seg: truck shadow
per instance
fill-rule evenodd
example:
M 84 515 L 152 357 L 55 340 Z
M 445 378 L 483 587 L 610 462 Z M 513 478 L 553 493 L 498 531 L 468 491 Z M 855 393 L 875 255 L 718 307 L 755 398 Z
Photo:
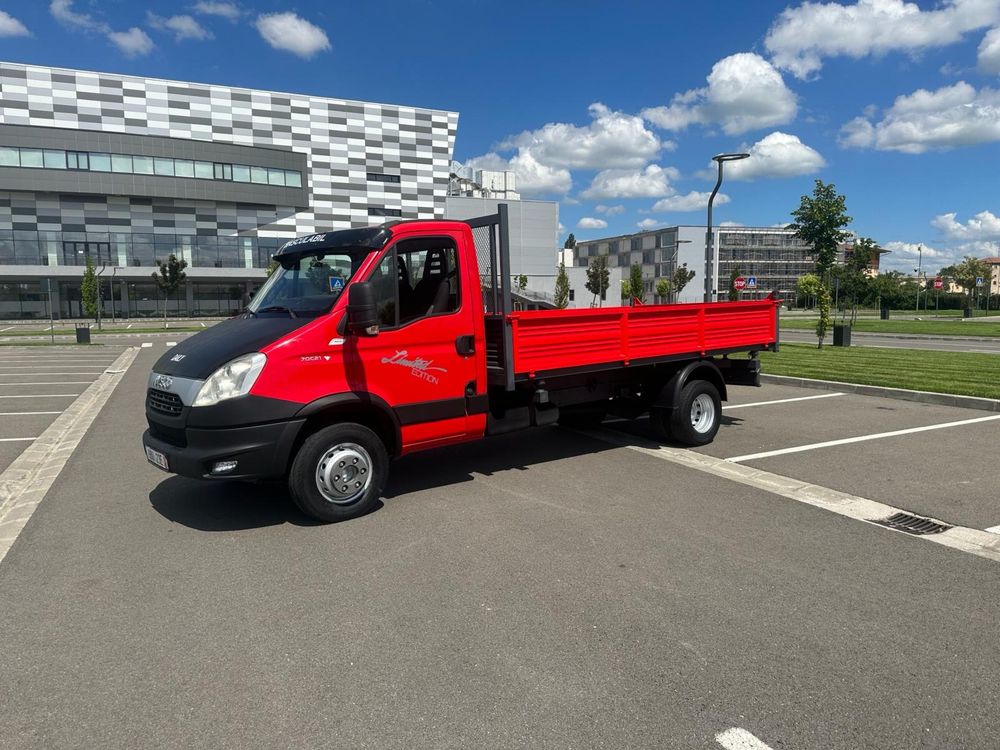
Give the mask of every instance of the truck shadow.
M 615 445 L 573 430 L 556 427 L 547 427 L 418 453 L 398 459 L 391 468 L 389 481 L 381 497 L 386 500 L 395 500 L 414 493 L 473 481 L 477 475 L 485 476 L 508 471 L 526 471 L 547 463 L 616 449 Z M 201 531 L 235 531 L 287 524 L 302 526 L 322 525 L 301 513 L 295 506 L 282 482 L 243 483 L 239 482 L 206 482 L 171 476 L 160 483 L 149 495 L 150 505 L 167 520 Z M 634 437 L 638 445 L 655 440 L 646 418 L 610 423 L 601 429 L 613 430 L 622 438 Z M 723 426 L 739 425 L 742 420 L 722 416 Z M 381 501 L 372 512 L 376 512 L 384 506 Z

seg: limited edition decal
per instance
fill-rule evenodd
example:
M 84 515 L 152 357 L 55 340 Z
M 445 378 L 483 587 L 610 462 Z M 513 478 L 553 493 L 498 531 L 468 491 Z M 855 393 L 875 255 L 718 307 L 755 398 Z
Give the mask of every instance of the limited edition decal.
M 443 372 L 447 372 L 446 368 L 433 365 L 433 360 L 427 360 L 419 357 L 409 358 L 407 350 L 398 351 L 391 357 L 383 357 L 381 361 L 384 364 L 390 364 L 399 366 L 409 368 L 411 375 L 435 385 L 439 384 L 439 380 L 437 376 L 433 375 L 431 371 Z

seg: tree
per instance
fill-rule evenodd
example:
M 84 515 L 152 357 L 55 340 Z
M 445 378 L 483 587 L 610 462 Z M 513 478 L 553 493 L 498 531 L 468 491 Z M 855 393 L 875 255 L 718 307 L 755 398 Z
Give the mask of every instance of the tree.
M 559 309 L 565 309 L 569 305 L 570 286 L 568 276 L 566 272 L 565 264 L 561 261 L 555 284 L 554 300 L 555 306 Z
M 570 233 L 566 239 L 564 245 L 564 249 L 575 249 L 576 245 L 576 240 L 574 234 Z
M 846 214 L 846 198 L 842 195 L 837 195 L 835 185 L 826 184 L 817 178 L 812 196 L 802 195 L 800 201 L 800 205 L 792 214 L 796 221 L 788 226 L 796 232 L 796 236 L 812 246 L 816 254 L 816 270 L 821 279 L 825 281 L 836 259 L 838 245 L 848 236 L 843 230 L 853 219 Z
M 81 285 L 81 304 L 86 317 L 96 319 L 98 310 L 98 279 L 95 272 L 95 266 L 88 252 L 85 257 L 86 264 Z
M 655 291 L 656 294 L 660 299 L 666 299 L 669 303 L 672 290 L 672 283 L 669 279 L 661 278 L 656 282 Z
M 636 299 L 642 304 L 645 300 L 645 286 L 643 277 L 642 266 L 637 263 L 632 265 L 630 269 L 629 288 L 629 295 L 631 299 Z
M 592 302 L 592 307 L 596 301 L 598 307 L 604 299 L 609 286 L 610 276 L 608 268 L 608 256 L 604 255 L 599 255 L 591 260 L 587 270 L 587 281 L 585 285 L 586 289 L 594 295 Z
M 175 254 L 171 253 L 165 262 L 157 260 L 158 272 L 154 272 L 151 276 L 162 294 L 164 298 L 163 314 L 164 318 L 164 327 L 166 327 L 166 316 L 167 300 L 179 287 L 187 277 L 183 269 L 187 267 L 187 262 L 182 259 L 178 259 Z
M 844 266 L 833 270 L 833 275 L 837 282 L 840 296 L 844 301 L 843 309 L 847 309 L 849 302 L 851 311 L 851 323 L 856 322 L 859 299 L 865 296 L 870 284 L 870 278 L 868 274 L 880 249 L 876 243 L 870 238 L 859 238 L 848 255 Z
M 528 279 L 527 275 L 521 274 L 514 278 L 516 289 L 522 292 L 527 288 L 528 284 Z
M 686 262 L 675 269 L 671 277 L 672 286 L 675 298 L 680 295 L 683 290 L 695 275 L 695 271 L 688 270 Z
M 816 274 L 807 274 L 799 278 L 797 285 L 797 290 L 799 294 L 809 297 L 814 297 L 817 301 L 819 312 L 819 318 L 815 330 L 818 340 L 818 347 L 821 349 L 830 324 L 830 308 L 831 300 L 828 288 L 822 282 Z
M 985 281 L 989 276 L 990 268 L 986 263 L 972 256 L 965 256 L 962 262 L 942 269 L 940 273 L 952 279 L 964 289 L 965 297 L 965 309 L 971 310 L 973 306 L 973 294 L 976 288 L 976 279 L 982 277 Z
M 730 274 L 728 296 L 728 301 L 738 301 L 740 298 L 740 290 L 736 286 L 736 279 L 742 275 L 742 271 L 738 268 L 734 268 Z

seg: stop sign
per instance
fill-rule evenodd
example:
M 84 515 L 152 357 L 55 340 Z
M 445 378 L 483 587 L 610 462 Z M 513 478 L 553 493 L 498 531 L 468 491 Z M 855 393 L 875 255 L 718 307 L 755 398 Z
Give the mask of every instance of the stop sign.
M 743 290 L 746 286 L 746 279 L 741 276 L 735 278 L 733 283 L 736 290 Z
M 943 286 L 943 279 L 940 277 L 936 277 L 934 281 L 934 288 L 937 289 L 941 289 Z

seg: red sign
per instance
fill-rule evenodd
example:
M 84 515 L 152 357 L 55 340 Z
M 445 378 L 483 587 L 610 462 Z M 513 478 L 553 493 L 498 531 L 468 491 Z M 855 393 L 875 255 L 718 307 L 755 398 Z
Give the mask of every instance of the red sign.
M 735 290 L 743 290 L 746 286 L 746 278 L 741 276 L 735 278 L 733 283 Z
M 943 286 L 943 279 L 940 277 L 936 277 L 934 281 L 934 288 L 937 289 L 941 289 Z

